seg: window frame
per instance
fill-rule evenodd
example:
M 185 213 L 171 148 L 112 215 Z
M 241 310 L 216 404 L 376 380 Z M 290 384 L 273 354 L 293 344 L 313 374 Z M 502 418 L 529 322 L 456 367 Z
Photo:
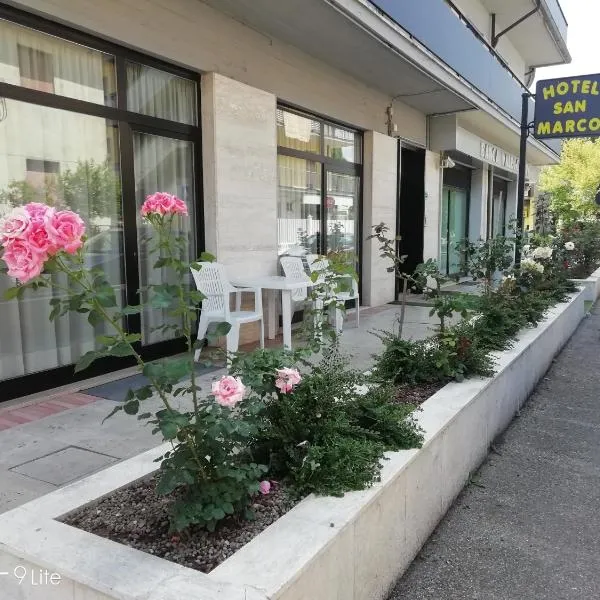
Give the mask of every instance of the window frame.
M 201 74 L 164 61 L 28 12 L 0 4 L 0 19 L 45 34 L 95 50 L 113 55 L 115 62 L 117 92 L 116 106 L 108 106 L 6 83 L 0 81 L 0 97 L 21 102 L 102 118 L 116 123 L 119 148 L 123 234 L 123 262 L 121 266 L 127 303 L 138 304 L 139 277 L 137 259 L 138 246 L 133 146 L 133 131 L 190 141 L 194 144 L 195 230 L 195 242 L 198 255 L 204 250 L 205 239 L 203 205 L 202 141 L 201 128 Z M 196 87 L 197 125 L 191 125 L 133 112 L 127 109 L 127 90 L 126 61 L 135 62 L 193 81 Z M 83 373 L 73 374 L 73 365 L 60 366 L 53 369 L 0 380 L 0 402 L 52 387 L 85 379 L 134 364 L 132 360 L 107 358 L 98 361 Z M 186 350 L 183 339 L 176 339 L 145 346 L 137 345 L 143 357 L 149 360 Z M 127 329 L 132 332 L 141 332 L 141 315 L 127 316 Z

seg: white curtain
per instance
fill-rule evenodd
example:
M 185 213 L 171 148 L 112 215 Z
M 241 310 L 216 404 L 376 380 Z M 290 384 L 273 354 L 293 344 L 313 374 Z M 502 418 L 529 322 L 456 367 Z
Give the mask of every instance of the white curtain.
M 196 86 L 194 82 L 141 64 L 127 62 L 127 96 L 128 110 L 147 115 L 188 124 L 195 125 L 197 120 Z
M 134 132 L 134 150 L 136 197 L 138 210 L 147 196 L 157 191 L 175 194 L 187 203 L 189 217 L 177 217 L 175 235 L 184 235 L 188 238 L 187 256 L 181 256 L 182 259 L 195 258 L 194 225 L 195 216 L 193 158 L 193 142 Z M 143 289 L 148 284 L 179 283 L 170 268 L 154 269 L 153 265 L 158 258 L 156 254 L 149 255 L 144 238 L 153 235 L 153 229 L 138 216 L 139 264 L 140 285 Z M 154 331 L 155 327 L 166 324 L 176 324 L 175 320 L 167 316 L 167 311 L 147 308 L 142 313 L 142 340 L 145 345 L 174 338 L 174 331 Z M 190 274 L 183 283 L 190 285 Z

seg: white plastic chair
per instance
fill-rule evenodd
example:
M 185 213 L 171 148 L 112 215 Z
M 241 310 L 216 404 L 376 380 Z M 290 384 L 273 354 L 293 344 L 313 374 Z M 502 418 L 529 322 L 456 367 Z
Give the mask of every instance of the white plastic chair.
M 211 323 L 220 322 L 227 322 L 232 326 L 226 337 L 227 343 L 226 348 L 228 353 L 238 352 L 240 324 L 260 321 L 260 340 L 261 348 L 264 348 L 264 328 L 262 298 L 262 290 L 258 288 L 236 288 L 229 282 L 223 264 L 211 262 L 201 262 L 200 270 L 190 268 L 197 288 L 205 297 L 202 303 L 197 335 L 198 339 L 204 338 Z M 241 295 L 242 291 L 254 293 L 255 299 L 255 306 L 254 311 L 241 311 Z M 230 296 L 232 292 L 236 294 L 235 312 L 230 310 Z M 195 360 L 199 360 L 200 348 L 195 353 Z
M 360 321 L 360 300 L 358 287 L 358 283 L 354 277 L 346 276 L 340 276 L 340 279 L 349 280 L 351 288 L 349 291 L 340 291 L 336 293 L 336 301 L 344 304 L 348 301 L 355 300 L 356 323 L 356 327 L 359 327 Z M 325 270 L 329 267 L 329 262 L 327 258 L 314 254 L 308 254 L 306 258 L 311 273 L 313 273 Z M 336 330 L 341 332 L 342 328 L 343 317 L 340 310 L 336 310 L 335 319 Z M 317 283 L 320 281 L 317 278 Z
M 305 281 L 309 284 L 309 278 L 305 270 L 303 262 L 301 258 L 296 256 L 284 256 L 280 258 L 280 263 L 286 279 L 295 282 Z M 292 290 L 292 301 L 294 305 L 294 310 L 298 309 L 298 305 L 303 305 L 308 296 L 307 287 L 304 287 Z

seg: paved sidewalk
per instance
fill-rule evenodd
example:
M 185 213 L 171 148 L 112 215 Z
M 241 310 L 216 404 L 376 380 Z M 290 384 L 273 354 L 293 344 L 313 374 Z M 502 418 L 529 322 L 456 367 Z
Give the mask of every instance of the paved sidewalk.
M 97 397 L 98 387 L 86 393 L 87 388 L 100 385 L 114 379 L 114 375 L 79 383 L 66 390 L 49 391 L 31 398 L 0 404 L 0 513 L 108 466 L 112 463 L 135 455 L 159 444 L 162 439 L 151 434 L 151 428 L 120 412 L 102 425 L 103 420 L 115 406 L 115 400 Z M 372 363 L 371 355 L 380 351 L 382 347 L 380 340 L 368 332 L 379 329 L 391 331 L 400 306 L 384 306 L 361 311 L 360 329 L 354 326 L 354 315 L 350 314 L 346 323 L 341 343 L 353 366 L 365 369 Z M 407 307 L 404 337 L 422 338 L 431 334 L 428 307 Z M 218 370 L 202 375 L 199 381 L 204 390 L 209 390 L 211 381 L 225 372 Z M 160 403 L 150 399 L 144 405 L 144 413 Z M 137 370 L 129 368 L 121 376 L 133 375 Z M 178 406 L 181 401 L 176 398 L 173 405 Z
M 390 600 L 594 600 L 600 598 L 600 308 L 596 307 L 591 316 L 583 321 L 576 333 L 540 384 L 516 420 L 496 444 L 488 459 L 456 502 L 391 595 Z

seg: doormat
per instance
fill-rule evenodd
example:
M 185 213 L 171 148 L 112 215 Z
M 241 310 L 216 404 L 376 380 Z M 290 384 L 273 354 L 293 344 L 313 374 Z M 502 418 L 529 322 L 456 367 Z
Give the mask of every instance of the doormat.
M 97 397 L 117 402 L 123 402 L 129 389 L 136 389 L 150 384 L 148 378 L 142 374 L 138 374 L 86 389 L 81 392 Z M 195 371 L 197 375 L 202 375 L 224 368 L 218 365 L 210 366 L 206 366 L 199 364 L 195 364 Z

